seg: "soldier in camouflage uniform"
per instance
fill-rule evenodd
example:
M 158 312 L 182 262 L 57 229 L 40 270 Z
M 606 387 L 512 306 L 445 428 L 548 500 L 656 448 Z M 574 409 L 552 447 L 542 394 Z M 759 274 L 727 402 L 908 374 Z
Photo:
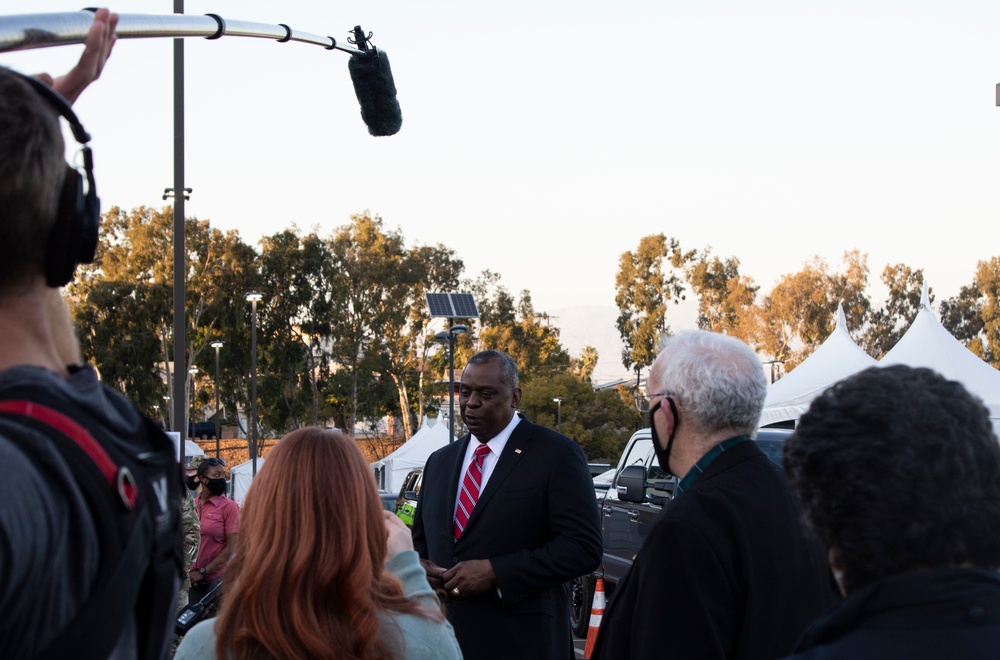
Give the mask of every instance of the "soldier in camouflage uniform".
M 186 491 L 182 505 L 182 514 L 184 538 L 184 552 L 186 560 L 186 566 L 191 566 L 197 557 L 200 544 L 200 523 L 193 492 Z M 188 594 L 190 583 L 186 575 L 179 593 L 178 609 L 182 609 L 188 602 Z
M 194 563 L 198 554 L 200 543 L 200 520 L 195 501 L 196 490 L 191 490 L 192 477 L 196 476 L 198 468 L 205 459 L 205 456 L 194 456 L 186 467 L 188 488 L 185 488 L 182 506 L 182 515 L 184 539 L 185 568 L 189 569 Z M 185 576 L 178 595 L 177 608 L 178 612 L 188 605 L 188 597 L 190 585 L 189 579 L 185 570 Z M 175 635 L 170 654 L 172 658 L 180 641 L 180 636 Z

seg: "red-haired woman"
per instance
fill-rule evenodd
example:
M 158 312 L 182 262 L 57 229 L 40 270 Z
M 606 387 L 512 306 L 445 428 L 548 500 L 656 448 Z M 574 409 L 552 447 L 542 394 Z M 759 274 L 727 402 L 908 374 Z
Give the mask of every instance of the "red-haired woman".
M 226 570 L 226 595 L 218 618 L 199 623 L 184 638 L 175 657 L 179 660 L 273 658 L 429 658 L 439 659 L 462 658 L 457 642 L 413 548 L 409 530 L 398 518 L 382 509 L 372 472 L 352 440 L 339 432 L 307 427 L 288 434 L 275 446 L 247 494 L 235 556 Z

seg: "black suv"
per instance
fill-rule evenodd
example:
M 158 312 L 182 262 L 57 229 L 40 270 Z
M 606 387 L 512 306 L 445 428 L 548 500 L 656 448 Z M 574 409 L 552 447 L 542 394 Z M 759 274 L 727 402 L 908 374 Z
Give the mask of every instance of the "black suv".
M 594 586 L 597 578 L 603 578 L 606 595 L 610 598 L 617 583 L 628 571 L 654 519 L 673 496 L 677 480 L 662 469 L 653 450 L 650 431 L 647 427 L 636 432 L 628 442 L 620 460 L 610 487 L 598 502 L 602 510 L 602 526 L 604 549 L 602 564 L 595 573 L 573 580 L 570 618 L 573 631 L 579 638 L 586 636 L 592 604 Z M 771 461 L 781 466 L 784 440 L 792 433 L 791 429 L 766 428 L 758 430 L 755 440 Z
M 207 421 L 203 422 L 191 423 L 189 420 L 189 438 L 207 439 L 216 437 L 216 427 L 214 422 Z

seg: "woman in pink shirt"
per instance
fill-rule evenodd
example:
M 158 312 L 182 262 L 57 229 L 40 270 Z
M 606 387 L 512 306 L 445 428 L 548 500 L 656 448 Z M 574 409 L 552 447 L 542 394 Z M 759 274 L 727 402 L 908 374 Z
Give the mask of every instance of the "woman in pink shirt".
M 226 461 L 212 457 L 201 461 L 197 468 L 197 479 L 202 485 L 196 502 L 201 526 L 201 543 L 197 559 L 189 572 L 191 583 L 188 603 L 195 604 L 221 581 L 226 566 L 233 555 L 240 524 L 240 513 L 238 504 L 226 497 Z

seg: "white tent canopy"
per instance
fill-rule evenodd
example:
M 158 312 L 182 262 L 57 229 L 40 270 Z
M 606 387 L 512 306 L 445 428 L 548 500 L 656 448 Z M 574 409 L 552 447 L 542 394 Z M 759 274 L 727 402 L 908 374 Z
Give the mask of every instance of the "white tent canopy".
M 230 497 L 242 508 L 248 490 L 254 477 L 252 461 L 248 461 L 235 466 L 230 469 L 231 491 Z M 258 457 L 256 461 L 257 465 L 258 473 L 266 460 L 262 457 Z
M 962 383 L 969 391 L 983 400 L 989 410 L 994 428 L 1000 435 L 1000 372 L 970 351 L 945 328 L 930 309 L 927 286 L 925 281 L 921 299 L 920 310 L 908 330 L 895 346 L 878 362 L 879 366 L 902 364 L 914 367 L 928 367 L 948 378 Z
M 823 343 L 805 360 L 783 378 L 769 386 L 759 426 L 798 419 L 807 409 L 811 401 L 831 385 L 863 369 L 878 363 L 853 342 L 849 334 L 842 306 L 838 306 L 836 327 Z
M 191 440 L 185 440 L 185 463 L 189 461 L 192 457 L 197 456 L 204 455 L 204 452 L 197 443 Z M 177 455 L 180 441 L 180 432 L 173 432 L 167 431 L 166 434 L 173 441 L 174 449 L 174 454 Z
M 399 489 L 407 473 L 414 469 L 422 469 L 431 453 L 449 443 L 449 426 L 440 420 L 434 420 L 424 416 L 420 429 L 406 442 L 381 460 L 371 463 L 379 487 L 389 492 L 394 492 Z

